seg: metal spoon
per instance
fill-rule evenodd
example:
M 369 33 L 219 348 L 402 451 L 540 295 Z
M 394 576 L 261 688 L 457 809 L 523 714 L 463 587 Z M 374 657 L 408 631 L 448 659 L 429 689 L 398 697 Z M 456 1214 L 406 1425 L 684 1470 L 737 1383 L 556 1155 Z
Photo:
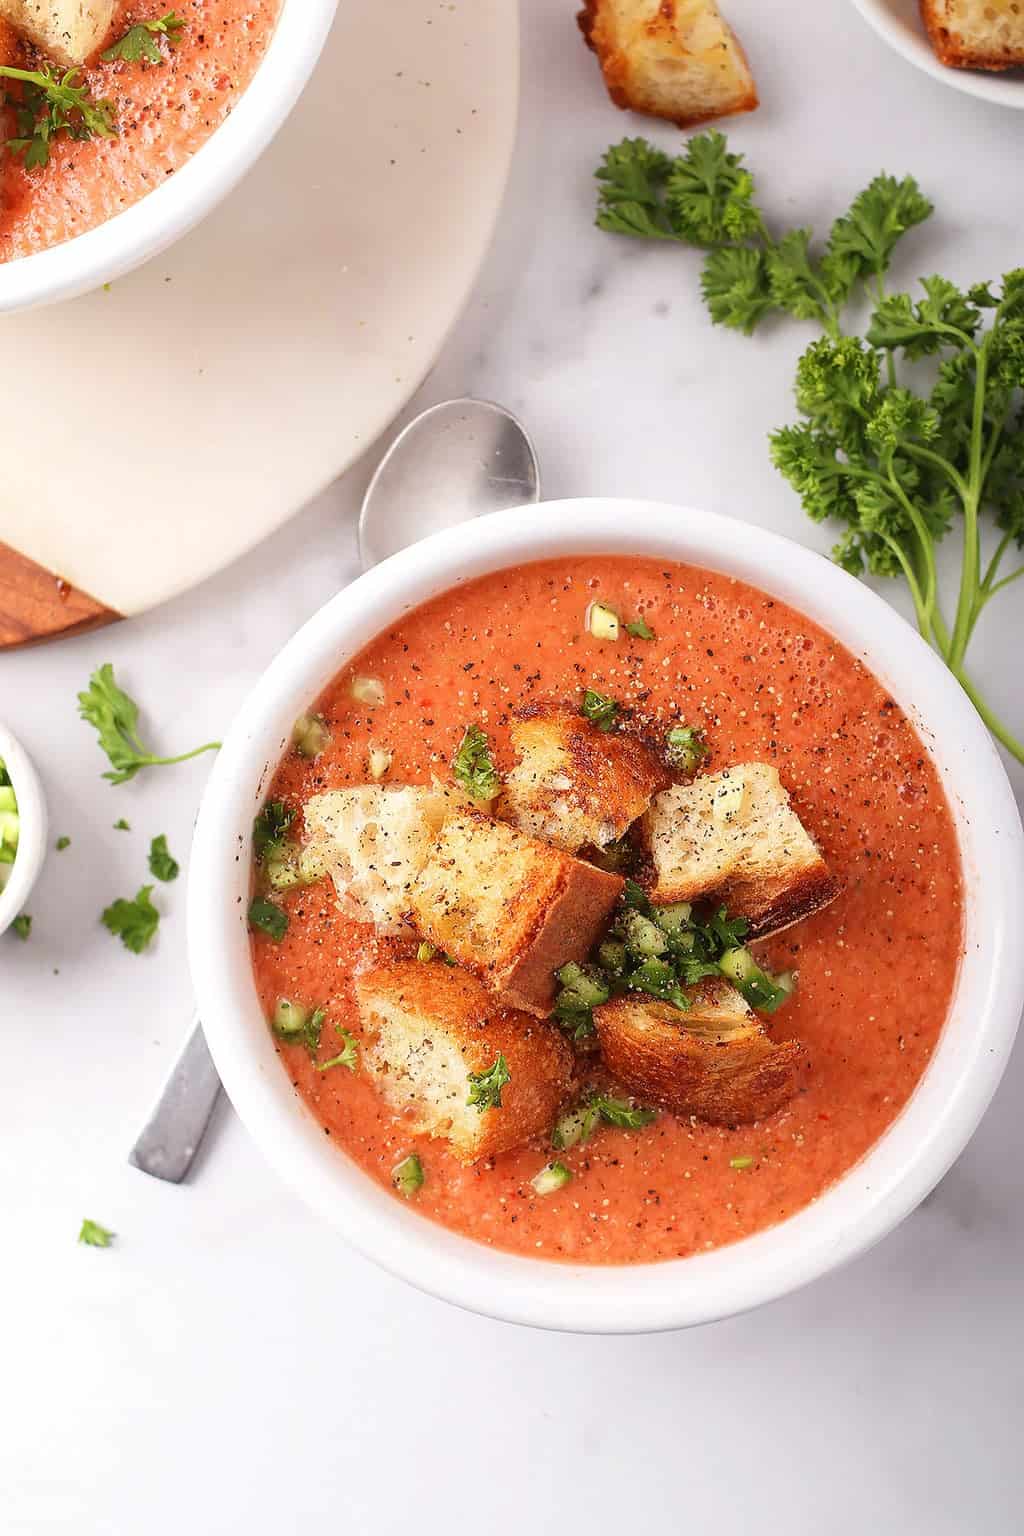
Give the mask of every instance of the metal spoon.
M 426 535 L 487 513 L 540 500 L 540 477 L 536 454 L 526 430 L 510 412 L 490 402 L 465 398 L 444 402 L 422 412 L 396 437 L 380 463 L 364 495 L 358 526 L 360 559 L 364 570 Z M 170 1182 L 180 1182 L 187 1175 L 208 1126 L 220 1091 L 220 1082 L 197 1018 L 152 1114 L 129 1154 L 129 1161 L 145 1173 Z

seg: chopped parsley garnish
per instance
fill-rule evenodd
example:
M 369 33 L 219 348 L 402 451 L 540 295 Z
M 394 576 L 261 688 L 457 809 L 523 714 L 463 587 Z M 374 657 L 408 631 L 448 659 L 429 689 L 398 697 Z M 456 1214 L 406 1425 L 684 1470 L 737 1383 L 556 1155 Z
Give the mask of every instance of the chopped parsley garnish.
M 625 1100 L 594 1094 L 590 1098 L 588 1107 L 602 1120 L 624 1129 L 639 1129 L 653 1122 L 656 1118 L 656 1111 L 637 1107 Z
M 655 633 L 642 617 L 627 623 L 625 627 L 628 634 L 633 637 L 647 641 L 655 639 Z
M 60 136 L 82 142 L 95 136 L 109 138 L 117 136 L 113 103 L 107 99 L 93 100 L 87 86 L 76 83 L 82 71 L 76 66 L 59 75 L 48 65 L 37 72 L 0 64 L 0 77 L 17 82 L 19 90 L 5 93 L 2 104 L 14 111 L 16 135 L 6 140 L 6 147 L 14 154 L 22 157 L 27 170 L 39 169 L 49 163 L 51 143 Z
M 130 823 L 123 817 L 118 819 L 113 825 L 113 830 L 129 831 L 131 830 Z
M 469 793 L 472 797 L 484 801 L 490 801 L 496 797 L 500 789 L 500 779 L 492 761 L 488 737 L 478 725 L 470 725 L 465 731 L 461 742 L 453 759 L 452 768 L 454 777 Z
M 586 689 L 580 709 L 581 714 L 603 731 L 608 732 L 613 729 L 621 707 L 618 702 L 591 689 Z
M 89 1219 L 84 1219 L 78 1236 L 78 1242 L 90 1246 L 104 1248 L 110 1247 L 116 1235 L 114 1232 Z
M 284 842 L 286 834 L 294 818 L 295 812 L 278 799 L 266 802 L 253 822 L 253 851 L 257 862 L 262 862 L 276 850 Z
M 158 929 L 160 915 L 151 900 L 152 885 L 141 887 L 133 901 L 118 899 L 103 911 L 101 919 L 103 923 L 112 934 L 119 937 L 126 948 L 136 954 L 143 952 L 150 944 Z
M 180 866 L 170 853 L 168 849 L 166 836 L 162 834 L 152 839 L 149 855 L 149 868 L 154 877 L 165 883 L 173 881 L 179 876 Z
M 469 1073 L 468 1078 L 470 1090 L 467 1102 L 468 1106 L 477 1108 L 481 1113 L 488 1109 L 501 1107 L 501 1094 L 504 1087 L 512 1078 L 503 1054 L 499 1052 L 491 1068 L 481 1073 Z
M 158 64 L 164 61 L 159 45 L 159 38 L 164 37 L 171 48 L 178 47 L 186 22 L 172 10 L 159 18 L 141 21 L 135 24 L 116 42 L 100 55 L 104 61 L 144 62 Z
M 287 931 L 289 923 L 288 914 L 281 907 L 265 898 L 257 897 L 251 903 L 248 910 L 248 920 L 251 927 L 265 934 L 275 942 L 280 942 Z
M 680 725 L 672 728 L 667 732 L 665 742 L 665 760 L 669 767 L 690 776 L 694 774 L 709 754 L 703 732 L 697 728 Z
M 63 835 L 57 838 L 55 845 L 56 851 L 61 852 L 70 846 L 71 840 L 69 836 Z
M 23 941 L 27 941 L 30 935 L 32 924 L 32 917 L 26 912 L 15 917 L 11 925 L 13 932 Z
M 117 786 L 133 778 L 140 769 L 150 766 L 169 765 L 185 761 L 207 751 L 218 750 L 221 742 L 209 742 L 179 756 L 159 757 L 147 751 L 138 735 L 138 705 L 116 685 L 112 664 L 106 663 L 93 673 L 87 690 L 78 695 L 80 716 L 97 729 L 100 746 L 113 767 L 102 776 Z
M 342 1051 L 333 1057 L 323 1062 L 316 1063 L 317 1070 L 322 1073 L 336 1066 L 343 1066 L 353 1072 L 357 1071 L 359 1058 L 357 1042 L 352 1034 L 346 1030 L 340 1028 L 337 1032 L 345 1043 Z

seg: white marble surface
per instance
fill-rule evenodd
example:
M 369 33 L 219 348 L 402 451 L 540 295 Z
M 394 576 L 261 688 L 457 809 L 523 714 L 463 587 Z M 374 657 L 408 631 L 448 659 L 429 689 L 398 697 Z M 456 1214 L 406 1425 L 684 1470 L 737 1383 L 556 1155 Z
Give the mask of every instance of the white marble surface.
M 10 1535 L 274 1536 L 299 1529 L 365 1532 L 686 1530 L 848 1536 L 867 1530 L 913 1536 L 1007 1535 L 1020 1529 L 1021 1271 L 1024 1260 L 1024 1073 L 1019 1052 L 973 1144 L 927 1204 L 871 1255 L 763 1312 L 693 1333 L 629 1340 L 533 1334 L 458 1313 L 391 1280 L 351 1253 L 284 1192 L 225 1105 L 190 1185 L 159 1186 L 126 1165 L 125 1152 L 189 1022 L 182 883 L 159 893 L 166 915 L 155 954 L 133 958 L 97 925 L 100 907 L 141 883 L 149 837 L 162 830 L 183 859 L 206 767 L 202 761 L 113 790 L 73 698 L 94 665 L 109 658 L 147 706 L 160 743 L 180 747 L 217 733 L 284 638 L 355 570 L 352 521 L 368 462 L 266 546 L 189 597 L 115 631 L 2 660 L 2 708 L 44 770 L 55 832 L 72 835 L 72 848 L 51 858 L 32 902 L 33 938 L 0 945 L 5 1009 L 0 1041 L 0 1199 L 3 1212 L 0 1527 Z M 696 297 L 696 262 L 684 253 L 620 243 L 591 229 L 591 170 L 603 147 L 635 125 L 610 110 L 573 32 L 570 0 L 525 0 L 524 118 L 520 150 L 498 239 L 477 290 L 417 406 L 463 391 L 491 395 L 520 410 L 535 433 L 550 495 L 624 492 L 705 503 L 825 545 L 766 462 L 764 431 L 790 415 L 787 393 L 799 327 L 748 340 L 709 330 Z M 844 0 L 733 0 L 766 105 L 734 129 L 779 216 L 821 223 L 880 168 L 914 171 L 941 202 L 931 226 L 908 241 L 903 271 L 989 277 L 1024 258 L 1016 203 L 1019 120 L 944 89 L 890 56 Z M 1020 601 L 1009 598 L 986 619 L 973 650 L 975 670 L 1019 721 Z M 86 1214 L 119 1232 L 109 1253 L 75 1246 Z

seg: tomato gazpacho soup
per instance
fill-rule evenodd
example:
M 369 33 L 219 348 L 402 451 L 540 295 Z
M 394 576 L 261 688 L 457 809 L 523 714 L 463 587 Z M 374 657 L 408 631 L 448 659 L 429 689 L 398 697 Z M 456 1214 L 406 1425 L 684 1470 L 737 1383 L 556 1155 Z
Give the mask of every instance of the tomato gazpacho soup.
M 930 1061 L 949 1009 L 963 943 L 960 859 L 953 821 L 934 766 L 909 720 L 866 667 L 816 624 L 762 592 L 723 575 L 671 562 L 594 555 L 530 563 L 467 582 L 403 616 L 346 665 L 299 722 L 255 823 L 250 927 L 256 985 L 284 1070 L 329 1139 L 399 1200 L 454 1231 L 510 1252 L 572 1262 L 627 1263 L 677 1258 L 734 1241 L 784 1220 L 817 1198 L 858 1161 L 900 1113 Z
M 140 0 L 0 0 L 0 262 L 24 257 L 71 239 L 123 211 L 172 176 L 221 124 L 246 89 L 266 51 L 280 13 L 282 0 L 179 0 L 174 9 Z

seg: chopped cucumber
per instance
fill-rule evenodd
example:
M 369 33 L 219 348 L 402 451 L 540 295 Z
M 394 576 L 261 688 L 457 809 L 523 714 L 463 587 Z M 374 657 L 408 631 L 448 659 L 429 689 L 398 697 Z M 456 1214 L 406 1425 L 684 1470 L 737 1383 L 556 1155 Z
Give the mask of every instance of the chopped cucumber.
M 329 731 L 322 717 L 318 715 L 303 714 L 295 722 L 292 733 L 293 744 L 299 755 L 311 759 L 317 757 L 324 749 L 330 739 Z
M 7 865 L 12 865 L 15 861 L 16 853 L 15 849 L 5 844 L 0 843 L 0 866 Z
M 424 1174 L 420 1158 L 415 1154 L 410 1154 L 393 1168 L 391 1177 L 395 1187 L 401 1195 L 407 1199 L 416 1194 L 424 1185 Z
M 668 940 L 665 933 L 659 925 L 635 909 L 627 909 L 622 916 L 622 926 L 627 950 L 639 959 L 656 957 L 664 954 L 668 948 Z
M 595 639 L 617 641 L 620 633 L 620 622 L 617 613 L 605 604 L 595 601 L 590 604 L 586 612 L 585 626 Z
M 691 778 L 708 755 L 708 750 L 701 731 L 693 727 L 685 726 L 677 726 L 667 732 L 665 744 L 665 758 L 669 767 Z
M 309 1010 L 287 998 L 282 998 L 277 1001 L 272 1021 L 274 1032 L 283 1038 L 295 1038 L 303 1035 L 309 1021 Z
M 327 874 L 327 864 L 323 845 L 310 844 L 303 847 L 299 853 L 298 862 L 299 875 L 301 883 L 308 885 L 316 883 Z
M 275 845 L 264 866 L 267 881 L 273 890 L 284 891 L 303 882 L 299 848 L 295 843 L 284 842 Z
M 425 940 L 419 944 L 416 957 L 419 962 L 428 962 L 432 960 L 437 953 L 436 947 Z
M 353 698 L 358 702 L 374 708 L 379 707 L 385 703 L 385 691 L 383 682 L 376 678 L 361 676 L 355 676 L 352 681 L 350 689 Z
M 691 903 L 683 902 L 679 902 L 655 908 L 653 914 L 654 921 L 667 935 L 676 935 L 690 923 L 693 908 Z
M 682 988 L 672 966 L 661 959 L 651 958 L 646 961 L 627 977 L 627 985 L 633 990 L 638 990 L 668 1002 L 684 1011 L 690 1007 L 690 1002 Z
M 540 1196 L 545 1196 L 565 1187 L 570 1181 L 572 1176 L 568 1168 L 558 1160 L 547 1165 L 530 1181 L 533 1189 Z
M 606 979 L 596 967 L 579 965 L 571 961 L 556 972 L 557 978 L 568 991 L 572 993 L 580 1009 L 589 1009 L 604 1003 L 609 999 L 610 992 Z
M 14 788 L 9 784 L 0 785 L 0 811 L 10 811 L 12 812 L 17 810 L 17 802 Z
M 16 810 L 0 810 L 0 842 L 13 849 L 17 849 L 20 833 L 20 816 Z
M 557 1150 L 567 1150 L 579 1143 L 586 1143 L 596 1126 L 600 1112 L 585 1100 L 575 1107 L 563 1113 L 556 1122 L 551 1135 L 552 1146 Z
M 378 747 L 370 747 L 368 755 L 368 766 L 371 777 L 376 780 L 383 778 L 390 768 L 393 760 L 393 754 L 389 749 Z
M 626 945 L 620 941 L 612 939 L 607 939 L 600 944 L 598 951 L 598 961 L 602 968 L 613 975 L 620 975 L 624 972 L 626 963 Z
M 789 997 L 794 989 L 795 981 L 791 973 L 786 973 L 786 981 L 775 980 L 763 970 L 746 947 L 738 947 L 724 953 L 718 963 L 722 974 L 734 984 L 750 1007 L 765 1013 L 774 1013 Z

